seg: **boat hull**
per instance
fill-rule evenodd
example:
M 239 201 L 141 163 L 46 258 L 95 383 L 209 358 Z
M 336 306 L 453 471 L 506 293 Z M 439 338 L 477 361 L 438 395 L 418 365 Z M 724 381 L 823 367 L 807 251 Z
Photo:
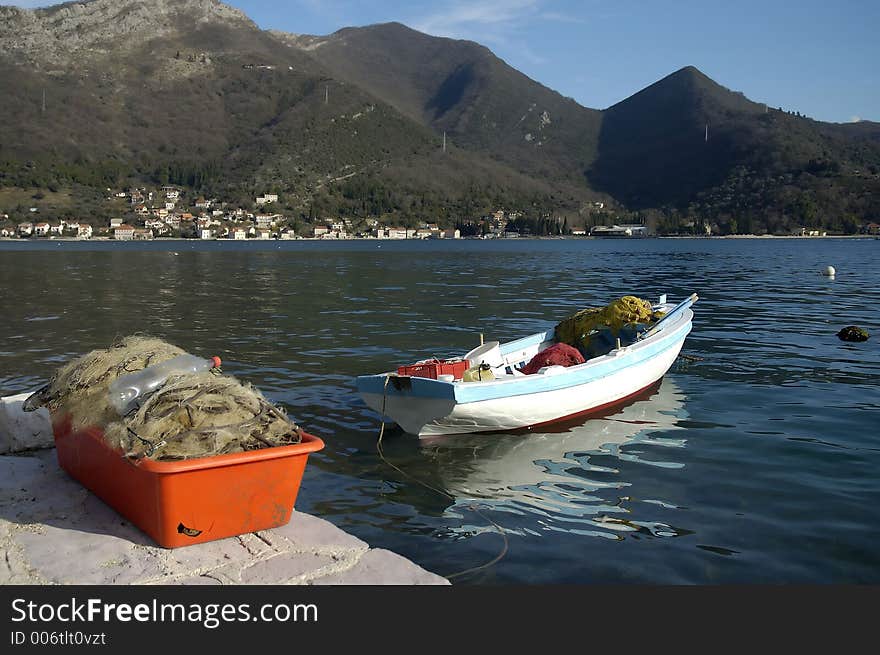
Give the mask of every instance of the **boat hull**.
M 408 395 L 361 393 L 368 406 L 394 420 L 404 431 L 423 437 L 439 435 L 516 430 L 541 426 L 601 411 L 615 404 L 624 402 L 661 379 L 675 361 L 683 344 L 683 338 L 655 356 L 594 380 L 560 389 L 460 403 L 453 398 L 431 398 Z
M 501 349 L 508 372 L 495 380 L 479 382 L 453 382 L 397 375 L 392 373 L 358 377 L 358 391 L 368 406 L 395 422 L 405 431 L 423 437 L 442 435 L 520 430 L 549 424 L 591 414 L 625 401 L 660 380 L 674 363 L 691 328 L 693 314 L 688 305 L 695 300 L 694 296 L 674 309 L 640 340 L 573 367 L 548 366 L 532 376 L 515 373 L 532 356 L 552 343 L 552 332 L 540 333 L 503 345 Z

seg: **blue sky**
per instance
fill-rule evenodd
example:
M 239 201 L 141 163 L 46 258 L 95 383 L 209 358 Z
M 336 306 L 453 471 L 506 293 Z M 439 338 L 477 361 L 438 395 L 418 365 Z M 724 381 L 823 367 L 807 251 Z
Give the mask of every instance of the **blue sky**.
M 343 27 L 397 21 L 431 34 L 478 41 L 521 72 L 590 108 L 606 108 L 685 65 L 694 65 L 716 81 L 759 102 L 808 115 L 819 120 L 839 122 L 861 119 L 880 121 L 880 35 L 880 0 L 802 0 L 795 2 L 776 0 L 643 0 L 392 0 L 368 2 L 353 0 L 227 0 L 245 12 L 262 28 L 309 34 L 327 34 Z M 46 5 L 51 3 L 21 1 L 20 6 Z

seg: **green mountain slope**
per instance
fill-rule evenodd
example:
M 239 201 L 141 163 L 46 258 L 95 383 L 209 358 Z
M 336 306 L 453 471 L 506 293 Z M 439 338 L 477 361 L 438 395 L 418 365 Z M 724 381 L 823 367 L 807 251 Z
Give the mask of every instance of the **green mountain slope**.
M 721 183 L 730 169 L 753 147 L 753 135 L 747 126 L 763 113 L 763 107 L 721 87 L 692 66 L 670 75 L 605 111 L 599 141 L 599 155 L 587 174 L 590 182 L 637 207 L 651 207 L 690 198 L 698 191 Z
M 633 210 L 665 208 L 665 215 L 721 223 L 728 229 L 745 226 L 785 231 L 796 225 L 824 225 L 836 229 L 854 229 L 855 221 L 879 214 L 877 171 L 880 160 L 880 133 L 874 123 L 839 125 L 818 122 L 755 102 L 714 82 L 693 66 L 674 73 L 603 112 L 584 108 L 518 73 L 479 44 L 427 36 L 396 23 L 345 29 L 326 37 L 279 36 L 340 77 L 360 86 L 437 132 L 444 131 L 459 145 L 488 155 L 536 178 L 565 180 L 611 196 Z
M 156 31 L 154 15 L 137 2 L 119 7 L 103 0 L 74 7 L 32 12 L 3 8 L 6 28 L 0 34 L 6 46 L 0 60 L 0 78 L 9 92 L 0 105 L 0 178 L 5 185 L 45 187 L 74 184 L 102 187 L 141 181 L 180 183 L 243 202 L 266 190 L 282 191 L 289 206 L 307 208 L 316 202 L 329 214 L 366 205 L 366 199 L 388 196 L 381 206 L 408 219 L 416 213 L 445 215 L 462 205 L 479 207 L 506 197 L 512 202 L 530 203 L 553 197 L 577 207 L 585 189 L 530 177 L 482 154 L 451 146 L 440 157 L 441 141 L 434 132 L 358 86 L 333 78 L 319 63 L 233 13 L 210 14 L 220 3 L 165 0 L 157 4 L 165 26 Z M 75 32 L 80 51 L 69 53 L 44 47 Z M 98 39 L 128 20 L 126 31 L 139 36 Z M 65 15 L 82 8 L 91 9 L 91 16 Z
M 777 205 L 774 195 L 785 185 L 814 192 L 834 185 L 833 179 L 852 179 L 858 170 L 880 165 L 880 155 L 869 127 L 828 125 L 750 101 L 716 83 L 691 66 L 675 73 L 605 111 L 602 125 L 598 158 L 587 174 L 590 182 L 635 207 L 681 206 L 703 199 L 713 212 L 758 209 L 764 204 Z M 719 203 L 718 195 L 730 192 L 733 181 L 740 203 L 734 197 Z M 803 176 L 823 175 L 830 181 L 825 185 Z M 742 182 L 761 187 L 762 194 L 751 193 Z M 838 201 L 851 202 L 850 193 L 840 192 Z M 843 214 L 847 208 L 829 206 L 824 209 Z
M 471 42 L 428 36 L 396 22 L 359 28 L 346 28 L 326 37 L 277 36 L 295 48 L 300 48 L 339 78 L 361 87 L 438 133 L 446 132 L 449 139 L 461 147 L 485 153 L 531 175 L 583 184 L 582 171 L 595 157 L 602 112 L 585 108 L 538 83 L 512 68 L 481 45 Z
M 244 204 L 257 193 L 280 191 L 286 208 L 305 217 L 380 214 L 407 222 L 425 219 L 459 222 L 500 206 L 540 214 L 551 212 L 586 220 L 590 201 L 613 199 L 631 211 L 660 210 L 661 226 L 673 231 L 698 222 L 718 223 L 721 230 L 787 230 L 798 224 L 851 231 L 880 214 L 880 124 L 826 124 L 756 103 L 718 84 L 693 67 L 684 68 L 604 111 L 585 108 L 521 74 L 477 43 L 427 36 L 397 23 L 345 29 L 323 38 L 263 31 L 240 12 L 214 0 L 93 0 L 33 11 L 0 6 L 0 186 L 50 189 L 79 187 L 99 190 L 135 183 L 175 183 Z

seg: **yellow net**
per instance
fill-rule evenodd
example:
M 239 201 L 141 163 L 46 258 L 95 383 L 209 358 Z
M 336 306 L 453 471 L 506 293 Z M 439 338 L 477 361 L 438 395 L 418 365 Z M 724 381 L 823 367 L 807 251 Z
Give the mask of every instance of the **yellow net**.
M 583 309 L 561 321 L 555 328 L 555 336 L 557 341 L 576 347 L 589 350 L 591 337 L 600 331 L 609 330 L 616 337 L 625 327 L 633 327 L 638 324 L 649 324 L 663 316 L 663 312 L 654 312 L 649 301 L 633 296 L 623 296 L 604 307 Z

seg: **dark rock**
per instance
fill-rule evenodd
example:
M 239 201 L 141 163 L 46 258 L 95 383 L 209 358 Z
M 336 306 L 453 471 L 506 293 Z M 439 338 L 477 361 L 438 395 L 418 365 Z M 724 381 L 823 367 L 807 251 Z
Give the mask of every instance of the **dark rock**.
M 865 342 L 869 337 L 868 332 L 864 329 L 854 325 L 853 325 L 842 328 L 837 334 L 837 335 L 841 340 L 851 342 Z

